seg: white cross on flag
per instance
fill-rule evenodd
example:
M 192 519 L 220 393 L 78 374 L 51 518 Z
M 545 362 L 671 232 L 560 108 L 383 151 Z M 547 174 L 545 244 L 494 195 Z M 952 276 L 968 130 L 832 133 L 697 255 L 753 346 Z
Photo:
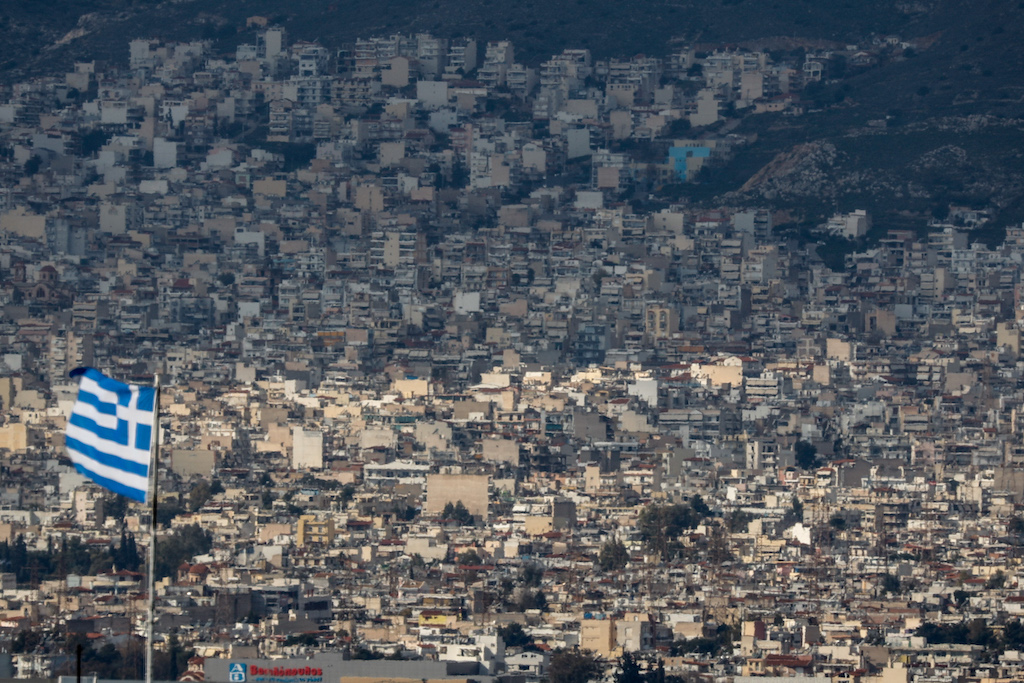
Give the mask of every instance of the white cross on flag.
M 125 384 L 107 377 L 94 368 L 77 368 L 70 373 L 71 377 L 81 377 L 78 396 L 66 428 L 66 446 L 69 456 L 77 470 L 103 487 L 141 502 L 147 501 L 149 489 L 149 474 L 153 441 L 156 388 Z

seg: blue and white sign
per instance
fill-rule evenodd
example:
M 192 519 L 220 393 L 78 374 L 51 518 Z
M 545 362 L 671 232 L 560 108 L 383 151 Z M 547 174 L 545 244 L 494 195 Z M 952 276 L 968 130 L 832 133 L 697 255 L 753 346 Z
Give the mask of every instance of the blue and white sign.
M 232 663 L 229 667 L 229 679 L 230 683 L 246 683 L 246 664 L 242 663 Z

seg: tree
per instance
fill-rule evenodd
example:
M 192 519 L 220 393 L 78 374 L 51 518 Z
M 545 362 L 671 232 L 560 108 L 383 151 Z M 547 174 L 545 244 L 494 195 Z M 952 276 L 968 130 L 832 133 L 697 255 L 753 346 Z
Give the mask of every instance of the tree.
M 154 654 L 153 666 L 154 670 L 154 679 L 169 681 L 174 681 L 187 670 L 188 660 L 195 655 L 194 650 L 183 648 L 176 635 L 172 634 L 168 638 L 166 650 Z
M 355 492 L 355 486 L 351 484 L 346 484 L 341 490 L 339 496 L 339 502 L 342 508 L 345 509 L 354 496 Z
M 39 631 L 26 630 L 18 632 L 14 637 L 11 645 L 13 653 L 25 653 L 32 652 L 39 645 L 43 643 L 43 636 Z
M 90 157 L 95 153 L 101 150 L 104 145 L 109 141 L 112 136 L 112 132 L 100 129 L 95 129 L 86 133 L 81 136 L 81 152 L 84 157 Z
M 469 549 L 460 554 L 457 559 L 459 565 L 481 565 L 483 561 L 480 555 L 473 549 Z
M 930 622 L 925 622 L 915 631 L 915 635 L 924 637 L 929 644 L 944 644 L 953 643 L 979 645 L 988 648 L 996 647 L 998 643 L 998 638 L 993 630 L 984 619 L 979 618 L 964 622 L 945 624 L 937 624 Z
M 411 556 L 408 567 L 409 571 L 409 580 L 415 580 L 418 573 L 421 573 L 425 569 L 426 565 L 421 555 L 417 553 Z
M 660 553 L 664 558 L 675 554 L 678 550 L 676 540 L 684 530 L 695 528 L 704 518 L 696 511 L 691 501 L 690 505 L 679 504 L 668 506 L 649 505 L 640 513 L 638 520 L 638 527 L 642 538 L 650 551 Z M 698 504 L 704 504 L 701 499 Z
M 30 177 L 38 173 L 42 165 L 42 161 L 40 157 L 34 155 L 25 162 L 23 169 L 24 174 L 26 177 Z
M 1005 585 L 1006 576 L 1002 570 L 998 570 L 986 581 L 985 588 L 991 590 L 1001 588 Z
M 173 575 L 182 563 L 190 560 L 196 555 L 208 553 L 212 546 L 212 536 L 198 525 L 194 524 L 177 529 L 174 533 L 158 539 L 155 573 L 157 578 L 162 578 Z
M 540 587 L 543 577 L 543 569 L 535 563 L 529 563 L 522 567 L 519 577 L 525 587 Z
M 170 524 L 173 519 L 177 516 L 184 513 L 185 509 L 177 502 L 168 502 L 159 504 L 157 511 L 157 516 L 158 524 L 162 526 L 166 526 Z
M 615 678 L 615 683 L 645 683 L 645 679 L 638 666 L 634 655 L 630 652 L 625 652 L 620 659 L 620 671 Z
M 211 496 L 211 487 L 209 483 L 203 480 L 195 485 L 189 493 L 189 502 L 188 507 L 191 512 L 196 512 L 202 508 Z
M 95 575 L 112 571 L 117 569 L 115 555 L 116 551 L 112 544 L 106 548 L 105 552 L 93 555 L 91 563 L 88 572 L 89 575 Z
M 300 645 L 310 647 L 315 647 L 319 641 L 315 633 L 305 632 L 307 633 L 295 634 L 290 635 L 286 638 L 285 645 Z
M 64 578 L 69 574 L 86 574 L 92 562 L 90 550 L 84 544 L 79 537 L 65 538 L 61 540 L 60 548 L 54 562 L 57 572 L 56 578 Z
M 730 533 L 742 533 L 748 531 L 749 524 L 754 518 L 752 514 L 743 511 L 737 508 L 731 513 L 727 519 L 727 526 Z
M 730 544 L 723 526 L 718 524 L 709 525 L 709 532 L 706 536 L 707 554 L 708 560 L 715 565 L 720 565 L 733 559 L 733 555 L 731 551 Z
M 122 653 L 117 649 L 113 643 L 108 642 L 94 652 L 89 666 L 90 672 L 99 677 L 115 676 L 120 667 L 122 659 Z
M 123 520 L 127 514 L 129 499 L 125 496 L 114 494 L 104 496 L 103 503 L 103 508 L 106 517 Z
M 1014 620 L 1006 623 L 1003 632 L 1003 644 L 1009 649 L 1019 650 L 1024 648 L 1024 627 L 1019 620 Z
M 733 628 L 727 624 L 720 624 L 716 631 L 714 637 L 701 637 L 676 641 L 671 646 L 671 653 L 673 657 L 688 653 L 694 653 L 703 654 L 711 657 L 715 657 L 722 653 L 732 652 L 733 640 L 736 635 Z
M 802 469 L 807 470 L 814 469 L 820 466 L 820 459 L 816 457 L 817 451 L 816 447 L 808 442 L 800 440 L 795 443 L 794 448 L 796 464 Z
M 973 645 L 980 645 L 987 649 L 998 645 L 998 639 L 993 630 L 983 618 L 971 619 L 968 625 L 968 642 Z
M 682 137 L 690 131 L 691 125 L 688 118 L 679 118 L 672 121 L 667 128 L 666 137 Z
M 467 185 L 469 178 L 469 171 L 465 165 L 457 155 L 451 166 L 450 182 L 450 186 L 454 188 L 462 188 Z
M 647 683 L 666 683 L 667 679 L 663 660 L 660 657 L 657 661 L 657 666 L 653 671 L 649 671 L 646 677 Z M 673 676 L 672 679 L 677 679 L 681 682 L 681 678 Z
M 446 520 L 450 520 L 461 526 L 472 526 L 474 523 L 474 518 L 460 499 L 453 505 L 450 501 L 446 504 L 442 512 L 442 517 Z
M 531 609 L 536 609 L 542 611 L 546 610 L 547 604 L 546 598 L 541 590 L 532 591 L 524 588 L 516 605 L 519 610 L 524 612 Z
M 501 637 L 506 647 L 523 647 L 533 642 L 522 626 L 517 622 L 512 622 L 498 629 L 498 633 Z
M 629 562 L 629 554 L 624 544 L 617 540 L 608 539 L 603 545 L 599 554 L 598 561 L 600 568 L 604 571 L 610 571 L 623 569 Z
M 710 508 L 699 494 L 696 494 L 690 500 L 690 505 L 693 511 L 698 515 L 703 518 L 709 517 L 712 512 Z
M 601 673 L 601 668 L 596 659 L 592 654 L 586 651 L 570 650 L 558 650 L 552 655 L 549 666 L 548 675 L 550 683 L 586 683 L 599 677 Z
M 115 568 L 119 570 L 137 571 L 141 564 L 141 560 L 135 540 L 134 535 L 122 530 L 120 545 L 111 552 L 113 559 Z

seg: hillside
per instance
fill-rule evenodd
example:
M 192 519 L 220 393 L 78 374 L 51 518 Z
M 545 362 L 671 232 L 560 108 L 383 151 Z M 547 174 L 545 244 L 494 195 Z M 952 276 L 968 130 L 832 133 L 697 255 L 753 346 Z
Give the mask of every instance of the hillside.
M 310 0 L 304 3 L 281 3 L 276 0 L 187 0 L 156 2 L 141 0 L 56 0 L 46 4 L 28 0 L 8 0 L 0 11 L 0 36 L 10 48 L 0 68 L 6 81 L 21 74 L 64 69 L 90 54 L 123 62 L 127 57 L 126 41 L 136 36 L 168 39 L 215 38 L 227 48 L 235 42 L 247 16 L 262 14 L 285 26 L 295 38 L 335 44 L 361 36 L 402 32 L 431 31 L 441 36 L 472 35 L 484 40 L 507 38 L 515 42 L 518 57 L 534 63 L 566 47 L 587 47 L 598 56 L 627 56 L 639 53 L 665 53 L 672 39 L 709 43 L 740 42 L 774 35 L 812 40 L 855 41 L 874 33 L 902 33 L 929 29 L 933 20 L 927 3 L 901 4 L 878 0 L 862 2 L 814 3 L 804 0 L 776 0 L 762 4 L 749 0 L 645 0 L 631 4 L 603 0 L 509 0 L 500 4 L 482 0 L 380 0 L 372 4 L 347 0 Z
M 1016 48 L 1024 39 L 1024 4 L 996 2 L 975 13 L 955 4 L 941 4 L 915 25 L 927 36 L 918 46 L 879 65 L 805 94 L 813 111 L 801 117 L 748 117 L 734 132 L 757 135 L 757 141 L 729 165 L 711 170 L 690 196 L 704 202 L 761 201 L 792 210 L 799 219 L 814 221 L 837 209 L 869 208 L 879 219 L 879 226 L 924 228 L 929 218 L 943 215 L 950 203 L 995 210 L 991 230 L 976 237 L 989 241 L 1000 239 L 1000 228 L 1024 221 L 1024 84 L 1018 77 L 1024 70 L 1024 55 Z
M 331 48 L 359 36 L 429 31 L 441 36 L 471 35 L 483 40 L 507 38 L 515 42 L 517 59 L 534 64 L 566 47 L 589 47 L 597 57 L 664 54 L 682 42 L 706 49 L 722 44 L 738 44 L 785 53 L 811 46 L 869 44 L 880 35 L 896 35 L 914 48 L 891 50 L 875 65 L 860 70 L 850 67 L 840 80 L 811 88 L 803 93 L 810 111 L 802 117 L 748 116 L 732 131 L 756 140 L 725 165 L 712 168 L 682 196 L 698 203 L 762 202 L 792 211 L 797 220 L 814 221 L 836 209 L 869 208 L 885 223 L 923 227 L 929 217 L 942 214 L 950 203 L 995 207 L 998 226 L 1024 220 L 1024 83 L 1019 76 L 1024 70 L 1024 1 L 1000 0 L 970 4 L 949 0 L 813 3 L 806 0 L 647 0 L 633 4 L 597 0 L 510 0 L 501 4 L 479 0 L 381 0 L 373 4 L 345 0 L 310 0 L 299 5 L 269 0 L 56 0 L 45 5 L 31 0 L 8 0 L 0 11 L 0 36 L 7 46 L 0 57 L 0 84 L 69 69 L 75 60 L 98 59 L 124 64 L 132 37 L 152 37 L 168 40 L 209 39 L 225 53 L 252 37 L 245 29 L 245 17 L 261 14 L 286 27 L 292 40 L 318 40 Z

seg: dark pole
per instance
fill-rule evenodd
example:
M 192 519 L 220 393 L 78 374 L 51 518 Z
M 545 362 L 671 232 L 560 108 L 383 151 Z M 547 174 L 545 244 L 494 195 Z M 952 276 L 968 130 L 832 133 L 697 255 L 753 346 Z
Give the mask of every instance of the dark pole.
M 154 376 L 154 406 L 153 429 L 150 464 L 151 468 L 149 486 L 152 499 L 150 534 L 150 544 L 148 552 L 149 575 L 148 583 L 147 633 L 146 638 L 147 644 L 145 668 L 145 683 L 153 683 L 153 667 L 154 651 L 153 647 L 155 612 L 155 568 L 157 533 L 158 495 L 157 478 L 158 474 L 160 426 L 159 420 L 160 392 L 160 376 L 157 372 Z
M 82 665 L 82 657 L 83 647 L 81 643 L 78 643 L 76 649 L 76 683 L 81 683 Z

